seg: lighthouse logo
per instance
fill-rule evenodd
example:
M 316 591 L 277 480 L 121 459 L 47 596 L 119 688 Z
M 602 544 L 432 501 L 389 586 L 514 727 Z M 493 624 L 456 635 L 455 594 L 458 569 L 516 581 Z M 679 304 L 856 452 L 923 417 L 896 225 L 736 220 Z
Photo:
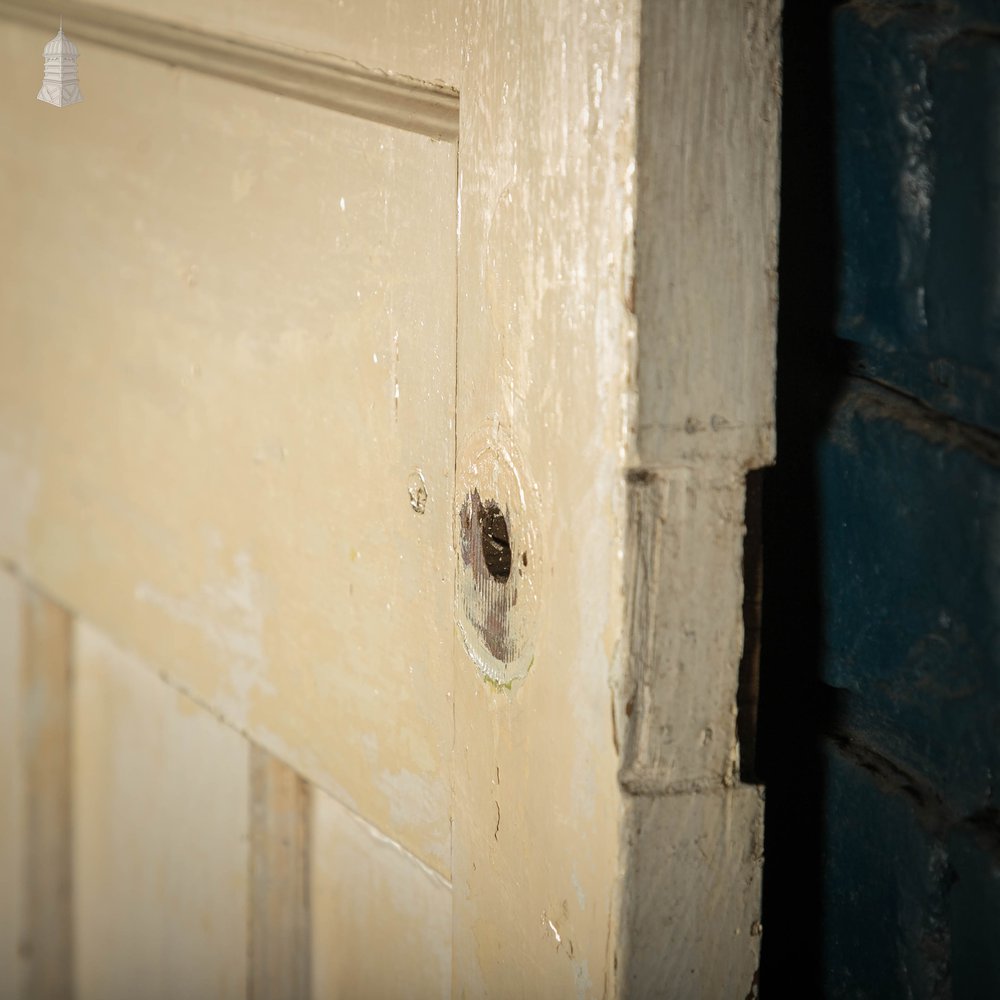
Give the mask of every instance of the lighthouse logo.
M 42 85 L 37 95 L 37 99 L 58 107 L 64 107 L 82 101 L 79 85 L 77 68 L 78 48 L 63 32 L 61 20 L 58 34 L 44 46 L 44 77 Z

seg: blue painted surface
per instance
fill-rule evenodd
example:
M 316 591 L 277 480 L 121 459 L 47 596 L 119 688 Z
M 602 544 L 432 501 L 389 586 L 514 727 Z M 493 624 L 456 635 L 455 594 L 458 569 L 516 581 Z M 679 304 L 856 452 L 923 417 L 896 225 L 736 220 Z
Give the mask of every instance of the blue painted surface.
M 997 987 L 1000 982 L 1000 942 L 997 937 L 1000 926 L 1000 867 L 997 863 L 995 833 L 974 827 L 953 831 L 948 842 L 948 854 L 953 882 L 948 893 L 953 994 L 956 999 L 998 995 Z
M 861 733 L 865 741 L 940 790 L 956 814 L 966 815 L 991 806 L 1000 774 L 1000 466 L 1000 443 L 953 426 L 905 398 L 859 379 L 846 390 L 820 448 L 820 478 L 826 647 L 823 681 L 840 692 L 838 727 Z
M 1000 430 L 1000 394 L 997 390 L 1000 355 L 1000 36 L 996 32 L 1000 14 L 996 4 L 864 4 L 842 7 L 836 20 L 837 147 L 842 255 L 840 336 L 857 345 L 860 370 L 897 385 L 960 420 Z
M 840 242 L 838 338 L 850 348 L 848 371 L 815 448 L 822 645 L 820 678 L 828 695 L 822 820 L 823 992 L 833 998 L 1000 998 L 1000 385 L 1000 2 L 852 3 L 836 11 L 834 39 L 836 191 Z
M 947 852 L 941 839 L 921 821 L 905 794 L 892 791 L 879 772 L 867 769 L 830 744 L 824 756 L 829 809 L 838 819 L 829 826 L 825 849 L 825 887 L 823 988 L 826 996 L 859 1000 L 884 1000 L 895 997 L 930 1000 L 947 994 L 950 948 L 948 889 L 951 878 Z

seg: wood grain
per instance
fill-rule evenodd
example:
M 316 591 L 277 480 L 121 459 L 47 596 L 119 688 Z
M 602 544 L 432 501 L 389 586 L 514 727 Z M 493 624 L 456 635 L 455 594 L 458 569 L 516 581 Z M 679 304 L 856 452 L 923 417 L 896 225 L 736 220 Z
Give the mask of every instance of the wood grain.
M 756 964 L 762 803 L 756 788 L 737 788 L 736 695 L 741 644 L 744 474 L 772 457 L 778 61 L 777 3 L 486 0 L 461 4 L 369 4 L 373 43 L 379 69 L 409 51 L 415 65 L 438 65 L 410 26 L 439 16 L 463 103 L 459 146 L 331 111 L 323 99 L 289 100 L 279 54 L 320 17 L 318 4 L 176 2 L 177 37 L 150 22 L 153 0 L 120 0 L 161 48 L 152 61 L 96 44 L 87 53 L 83 103 L 56 117 L 27 99 L 0 106 L 0 223 L 17 237 L 0 245 L 0 477 L 0 555 L 88 621 L 76 638 L 83 670 L 77 708 L 80 891 L 75 899 L 83 995 L 134 995 L 138 967 L 185 969 L 184 990 L 230 996 L 300 975 L 300 938 L 301 774 L 316 786 L 311 815 L 312 990 L 315 995 L 608 996 L 746 996 Z M 473 492 L 504 512 L 509 578 L 463 563 L 459 512 Z M 6 22 L 0 27 L 0 88 L 22 94 L 47 33 Z M 198 72 L 233 50 L 257 80 Z M 210 34 L 198 65 L 164 66 L 174 37 L 189 54 Z M 317 50 L 354 59 L 324 24 Z M 248 938 L 291 924 L 290 938 L 251 948 Z M 272 870 L 293 871 L 288 894 L 273 894 Z M 256 771 L 239 729 L 260 746 Z

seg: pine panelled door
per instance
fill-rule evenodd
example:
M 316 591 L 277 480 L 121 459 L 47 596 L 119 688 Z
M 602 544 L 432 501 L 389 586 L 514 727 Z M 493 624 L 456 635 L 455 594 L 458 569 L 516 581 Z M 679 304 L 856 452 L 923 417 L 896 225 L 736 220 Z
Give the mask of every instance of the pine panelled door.
M 780 9 L 776 0 L 405 0 L 102 0 L 0 0 L 0 803 L 0 998 L 132 998 L 745 997 L 754 991 L 760 943 L 763 790 L 741 778 L 736 695 L 743 644 L 745 476 L 772 461 Z M 34 99 L 59 18 L 75 48 L 81 101 L 64 106 Z

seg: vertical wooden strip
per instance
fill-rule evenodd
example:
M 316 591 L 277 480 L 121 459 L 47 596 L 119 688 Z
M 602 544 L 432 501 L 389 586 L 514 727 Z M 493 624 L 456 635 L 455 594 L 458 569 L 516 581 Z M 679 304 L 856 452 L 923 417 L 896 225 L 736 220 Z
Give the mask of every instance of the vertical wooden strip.
M 16 1000 L 18 993 L 18 944 L 20 921 L 21 882 L 22 806 L 23 801 L 19 729 L 20 707 L 20 661 L 22 646 L 21 592 L 19 582 L 10 574 L 0 570 L 0 804 L 0 936 L 0 1000 Z
M 763 858 L 763 794 L 757 787 L 737 786 L 689 793 L 631 796 L 625 803 L 629 862 L 623 888 L 622 936 L 619 948 L 619 1000 L 647 998 L 749 1000 L 757 997 L 757 963 L 761 939 L 760 898 Z
M 629 604 L 650 611 L 629 620 L 628 659 L 618 728 L 628 755 L 621 775 L 628 792 L 624 825 L 628 861 L 618 951 L 622 996 L 755 996 L 759 947 L 763 797 L 756 788 L 736 787 L 740 757 L 752 758 L 759 561 L 754 534 L 755 481 L 745 474 L 773 459 L 778 127 L 780 107 L 780 0 L 642 2 L 637 143 L 635 420 L 628 453 L 630 492 L 651 492 L 642 484 L 663 483 L 662 504 L 642 508 L 643 520 L 629 524 Z M 738 700 L 743 713 L 733 726 Z
M 453 994 L 466 997 L 615 996 L 617 903 L 622 868 L 621 801 L 611 687 L 622 631 L 623 469 L 631 335 L 632 241 L 638 0 L 613 3 L 467 0 L 463 22 L 467 58 L 461 82 L 460 197 L 457 405 L 458 446 L 455 508 L 460 509 L 477 493 L 486 509 L 492 500 L 504 515 L 511 562 L 509 578 L 478 567 L 471 546 L 459 546 L 457 612 L 463 640 L 456 651 L 454 696 L 453 899 Z
M 310 934 L 309 839 L 310 791 L 307 782 L 289 767 L 252 743 L 249 755 L 250 779 L 250 914 L 248 996 L 253 1000 L 308 1000 L 310 993 Z
M 668 3 L 642 2 L 638 109 L 636 249 L 636 415 L 631 463 L 641 467 L 684 466 L 746 469 L 766 465 L 774 456 L 774 398 L 777 256 L 778 128 L 780 117 L 780 0 L 674 0 Z
M 71 758 L 70 697 L 71 622 L 68 612 L 25 586 L 22 592 L 21 719 L 21 748 L 23 767 L 23 851 L 20 953 L 22 960 L 22 995 L 29 1000 L 64 1000 L 72 994 L 72 969 Z

